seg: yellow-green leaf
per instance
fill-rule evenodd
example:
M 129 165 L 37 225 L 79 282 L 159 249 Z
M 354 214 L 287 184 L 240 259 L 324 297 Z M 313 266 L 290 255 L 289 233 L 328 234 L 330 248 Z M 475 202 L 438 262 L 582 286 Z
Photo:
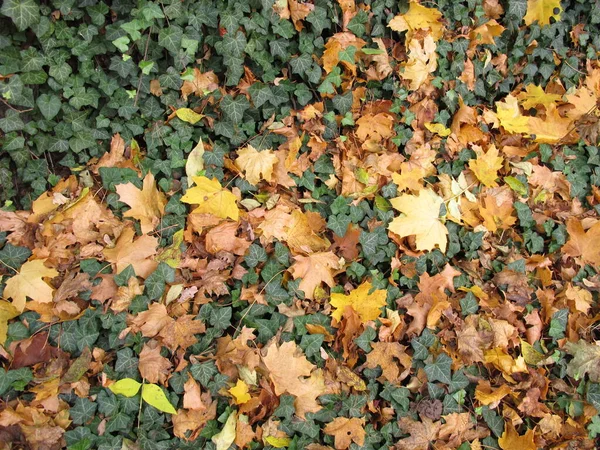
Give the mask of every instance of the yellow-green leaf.
M 0 345 L 4 344 L 7 336 L 8 323 L 7 325 L 8 320 L 12 319 L 18 316 L 19 312 L 11 303 L 4 301 L 0 301 Z
M 216 445 L 216 450 L 227 450 L 235 440 L 236 434 L 237 416 L 237 412 L 233 411 L 229 416 L 222 430 L 211 438 L 212 442 Z
M 427 122 L 424 125 L 430 132 L 435 133 L 442 137 L 446 137 L 450 135 L 451 134 L 451 130 L 443 125 L 444 124 Z
M 191 124 L 195 124 L 205 116 L 196 112 L 189 108 L 181 108 L 175 111 L 178 118 L 181 120 Z
M 191 187 L 194 183 L 193 177 L 197 177 L 204 168 L 203 156 L 205 152 L 204 146 L 201 138 L 198 143 L 190 153 L 188 156 L 185 167 L 186 173 L 188 180 L 188 185 Z
M 278 448 L 282 448 L 286 447 L 291 443 L 291 439 L 288 437 L 281 437 L 267 436 L 264 440 L 270 445 L 273 447 Z
M 142 396 L 143 400 L 160 411 L 175 415 L 177 412 L 167 398 L 163 391 L 158 385 L 154 384 L 144 384 L 142 388 Z
M 123 395 L 127 397 L 131 397 L 135 396 L 138 392 L 142 384 L 131 378 L 126 378 L 119 380 L 108 387 L 114 394 L 118 394 Z

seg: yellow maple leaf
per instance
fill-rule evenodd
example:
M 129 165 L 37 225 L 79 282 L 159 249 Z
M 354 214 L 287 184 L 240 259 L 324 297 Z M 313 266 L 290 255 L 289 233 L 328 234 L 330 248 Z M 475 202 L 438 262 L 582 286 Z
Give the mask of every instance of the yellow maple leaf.
M 473 172 L 479 181 L 488 187 L 493 187 L 497 186 L 496 180 L 498 177 L 498 170 L 502 169 L 503 159 L 497 155 L 499 155 L 498 149 L 493 144 L 489 147 L 487 152 L 484 152 L 482 148 L 474 145 L 473 147 L 477 155 L 477 159 L 469 161 L 469 167 Z
M 166 200 L 164 194 L 157 189 L 153 174 L 149 172 L 145 177 L 143 181 L 143 186 L 141 190 L 136 187 L 133 183 L 129 183 L 116 185 L 116 190 L 122 202 L 130 206 L 130 210 L 123 214 L 124 217 L 131 217 L 140 220 L 141 231 L 145 234 L 153 231 L 164 211 Z
M 8 321 L 18 316 L 20 312 L 17 309 L 14 305 L 8 302 L 0 300 L 0 345 L 3 345 L 6 339 L 7 335 L 8 325 Z
M 438 123 L 427 122 L 423 125 L 431 132 L 437 134 L 442 137 L 446 137 L 450 135 L 451 134 L 451 130 L 443 125 L 444 124 Z
M 547 106 L 546 117 L 543 119 L 539 117 L 529 117 L 529 129 L 528 133 L 535 136 L 534 140 L 537 142 L 551 144 L 556 143 L 568 135 L 572 128 L 572 120 L 569 118 L 563 118 L 560 114 L 555 104 L 551 104 Z
M 443 36 L 443 26 L 441 22 L 442 15 L 440 11 L 434 8 L 426 8 L 414 0 L 410 3 L 408 11 L 404 14 L 400 14 L 396 16 L 389 22 L 388 27 L 397 32 L 407 31 L 407 41 L 411 40 L 417 30 L 429 30 L 433 39 L 438 40 Z
M 386 305 L 386 301 L 387 291 L 382 289 L 375 290 L 371 294 L 372 284 L 369 282 L 364 282 L 357 288 L 351 291 L 349 295 L 345 295 L 340 293 L 332 293 L 330 303 L 336 310 L 330 315 L 338 321 L 341 321 L 342 315 L 346 306 L 349 306 L 356 311 L 363 323 L 376 319 L 380 316 L 381 312 L 380 308 Z
M 560 3 L 560 0 L 528 0 L 527 5 L 527 12 L 523 19 L 526 25 L 530 25 L 536 21 L 542 26 L 550 24 L 550 18 L 554 18 L 556 21 L 560 21 L 560 14 L 562 10 Z
M 545 92 L 542 87 L 530 83 L 526 88 L 525 92 L 521 92 L 516 96 L 525 109 L 534 108 L 539 105 L 546 107 L 561 101 L 562 96 L 555 94 L 549 94 Z
M 496 102 L 497 112 L 497 117 L 502 127 L 509 133 L 528 133 L 529 129 L 529 120 L 530 118 L 521 114 L 518 103 L 517 98 L 509 94 L 503 102 Z
M 340 269 L 339 259 L 332 251 L 326 252 L 313 253 L 307 256 L 299 255 L 294 257 L 295 262 L 289 269 L 294 279 L 302 278 L 299 287 L 305 294 L 306 298 L 310 299 L 314 299 L 314 290 L 324 282 L 332 288 L 335 284 L 333 277 L 332 271 Z
M 498 444 L 502 450 L 510 450 L 514 449 L 527 450 L 535 450 L 539 447 L 534 442 L 534 429 L 527 429 L 524 435 L 519 435 L 511 421 L 507 421 L 505 427 L 505 429 L 502 435 L 498 440 Z
M 388 229 L 401 237 L 405 237 L 414 235 L 416 239 L 416 246 L 417 250 L 433 250 L 437 244 L 442 252 L 446 252 L 448 231 L 440 219 L 440 207 L 443 203 L 443 199 L 430 189 L 423 189 L 416 195 L 405 194 L 390 200 L 392 206 L 404 214 L 405 216 L 397 217 L 389 224 Z
M 238 156 L 235 162 L 236 166 L 245 173 L 245 176 L 248 182 L 254 185 L 258 184 L 263 179 L 269 182 L 271 181 L 272 174 L 274 165 L 278 162 L 278 158 L 272 150 L 268 150 L 258 151 L 250 145 L 247 147 L 238 151 Z
M 236 197 L 229 191 L 223 188 L 217 179 L 209 179 L 203 176 L 192 177 L 195 186 L 187 190 L 181 201 L 185 203 L 198 205 L 191 213 L 210 214 L 223 219 L 230 218 L 237 221 L 239 217 L 239 210 L 236 203 Z
M 157 238 L 147 235 L 143 235 L 134 240 L 135 232 L 132 227 L 127 227 L 120 234 L 114 247 L 104 249 L 103 253 L 107 261 L 116 265 L 117 274 L 119 273 L 130 265 L 132 265 L 136 275 L 145 278 L 153 272 L 159 263 L 153 257 L 156 253 L 156 249 L 159 243 Z
M 229 393 L 234 397 L 235 403 L 239 405 L 248 402 L 251 398 L 248 389 L 248 385 L 242 380 L 238 378 L 236 385 L 229 389 Z
M 26 302 L 26 297 L 30 297 L 31 299 L 41 303 L 47 303 L 52 302 L 53 288 L 46 283 L 42 278 L 55 278 L 59 273 L 54 269 L 49 268 L 44 265 L 45 259 L 38 259 L 26 262 L 22 265 L 20 270 L 17 274 L 6 281 L 6 286 L 4 290 L 4 297 L 13 299 L 12 304 L 20 314 L 24 309 Z
M 410 86 L 410 90 L 417 90 L 422 84 L 426 82 L 429 77 L 437 68 L 437 60 L 436 45 L 432 36 L 428 35 L 423 39 L 423 44 L 421 45 L 420 41 L 416 39 L 411 40 L 409 44 L 409 49 L 408 60 L 403 66 L 404 70 L 401 73 L 402 78 L 411 81 Z

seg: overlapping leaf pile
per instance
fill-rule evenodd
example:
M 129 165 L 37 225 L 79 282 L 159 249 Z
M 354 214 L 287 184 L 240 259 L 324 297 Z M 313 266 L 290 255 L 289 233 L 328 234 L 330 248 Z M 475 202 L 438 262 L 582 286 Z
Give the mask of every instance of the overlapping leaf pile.
M 0 441 L 9 448 L 58 449 L 282 448 L 299 449 L 480 449 L 593 448 L 600 429 L 600 306 L 600 158 L 598 153 L 600 86 L 600 7 L 595 2 L 550 0 L 372 1 L 128 2 L 6 0 L 1 7 L 6 33 L 0 36 L 3 150 L 0 159 L 4 206 L 0 211 L 0 397 Z

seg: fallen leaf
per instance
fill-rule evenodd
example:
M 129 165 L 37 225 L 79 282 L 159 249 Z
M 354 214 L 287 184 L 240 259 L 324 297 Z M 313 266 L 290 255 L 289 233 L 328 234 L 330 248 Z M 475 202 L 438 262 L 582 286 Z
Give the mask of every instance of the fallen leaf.
M 196 145 L 188 155 L 186 162 L 185 169 L 189 187 L 193 186 L 194 182 L 194 177 L 199 176 L 204 169 L 204 160 L 203 158 L 205 151 L 202 139 L 200 139 Z
M 44 265 L 45 259 L 35 259 L 37 260 L 28 261 L 23 264 L 17 274 L 8 279 L 4 291 L 4 297 L 13 299 L 12 305 L 20 314 L 25 308 L 27 297 L 38 302 L 44 303 L 48 303 L 52 302 L 53 296 L 53 288 L 44 281 L 43 278 L 55 278 L 59 273 L 55 269 L 49 268 Z
M 181 120 L 188 123 L 192 124 L 196 123 L 204 117 L 204 115 L 196 113 L 196 112 L 189 108 L 180 108 L 175 111 L 176 116 Z
M 485 153 L 481 147 L 477 146 L 473 147 L 478 158 L 469 161 L 469 167 L 473 172 L 479 181 L 488 187 L 494 187 L 498 186 L 496 181 L 498 178 L 498 171 L 503 167 L 503 159 L 497 155 L 499 155 L 498 149 L 492 144 Z
M 238 405 L 243 404 L 247 402 L 251 399 L 248 389 L 248 385 L 242 380 L 238 379 L 235 386 L 229 389 L 228 391 L 234 398 L 236 404 Z
M 158 385 L 154 384 L 143 384 L 142 389 L 142 399 L 146 402 L 160 411 L 170 414 L 176 415 L 177 412 L 172 405 L 166 396 L 163 390 Z
M 7 337 L 8 321 L 18 316 L 20 313 L 16 307 L 12 304 L 6 301 L 0 300 L 0 345 L 3 345 Z
M 565 348 L 568 353 L 574 357 L 567 365 L 567 374 L 575 378 L 575 380 L 581 380 L 587 374 L 591 382 L 595 383 L 600 382 L 600 347 L 594 343 L 589 343 L 582 340 L 576 342 L 567 342 Z
M 248 182 L 255 185 L 263 180 L 271 182 L 274 165 L 279 161 L 277 157 L 272 150 L 267 150 L 259 151 L 250 145 L 246 146 L 248 147 L 238 151 L 238 156 L 235 161 L 235 165 L 241 170 L 243 171 Z
M 523 19 L 526 25 L 530 25 L 537 21 L 540 26 L 549 25 L 551 17 L 556 21 L 560 21 L 560 14 L 562 10 L 560 0 L 527 0 L 527 12 Z
M 580 257 L 584 263 L 588 263 L 594 265 L 600 265 L 600 222 L 595 223 L 592 227 L 585 231 L 580 221 L 575 218 L 570 218 L 567 222 L 567 230 L 569 235 L 569 239 L 565 245 L 561 249 L 564 255 L 578 258 Z
M 407 377 L 410 371 L 412 359 L 405 351 L 406 347 L 396 342 L 376 342 L 371 344 L 373 350 L 367 354 L 366 366 L 372 368 L 381 367 L 382 371 L 381 379 L 386 380 L 392 383 L 397 383 Z
M 516 449 L 523 450 L 537 450 L 537 446 L 534 441 L 534 432 L 532 429 L 528 429 L 524 435 L 519 435 L 511 421 L 505 422 L 505 429 L 502 435 L 498 440 L 498 443 L 501 449 L 506 450 L 512 450 Z
M 433 39 L 438 40 L 442 37 L 444 29 L 443 25 L 441 21 L 442 15 L 440 11 L 434 8 L 428 8 L 420 4 L 416 1 L 411 0 L 409 4 L 409 10 L 404 14 L 400 14 L 396 16 L 389 22 L 388 27 L 397 32 L 407 31 L 406 41 L 411 41 L 418 30 L 426 30 L 430 32 Z
M 136 275 L 143 278 L 147 277 L 155 270 L 158 265 L 157 261 L 153 257 L 157 251 L 156 249 L 159 243 L 157 238 L 147 235 L 143 235 L 134 240 L 135 232 L 133 227 L 127 227 L 122 231 L 113 248 L 106 248 L 103 252 L 105 259 L 109 262 L 115 264 L 117 273 L 119 273 L 130 265 L 132 265 Z
M 150 171 L 143 180 L 143 186 L 141 190 L 136 187 L 133 183 L 129 183 L 116 185 L 116 190 L 122 202 L 128 205 L 131 208 L 122 215 L 125 217 L 131 217 L 140 220 L 142 234 L 147 234 L 154 230 L 164 212 L 166 201 L 164 194 L 157 189 L 154 177 Z
M 282 343 L 278 348 L 275 343 L 271 343 L 262 359 L 269 372 L 269 376 L 275 388 L 275 394 L 280 395 L 287 393 L 296 396 L 295 404 L 296 408 L 296 413 L 300 418 L 304 418 L 306 413 L 319 411 L 321 407 L 315 399 L 325 392 L 324 379 L 314 365 L 308 361 L 302 352 L 293 341 Z
M 336 309 L 332 312 L 331 316 L 340 322 L 344 309 L 349 306 L 355 310 L 363 323 L 377 319 L 381 313 L 381 307 L 386 306 L 386 301 L 387 291 L 383 289 L 374 290 L 371 294 L 372 286 L 370 282 L 363 282 L 360 286 L 353 290 L 347 295 L 336 293 L 332 293 L 330 303 Z
M 441 426 L 440 422 L 434 422 L 430 419 L 422 416 L 421 421 L 415 421 L 407 417 L 402 417 L 399 421 L 400 429 L 405 433 L 407 433 L 411 436 L 398 441 L 395 448 L 399 450 L 429 450 L 431 442 L 436 442 Z
M 401 237 L 405 237 L 413 235 L 416 237 L 416 248 L 421 251 L 428 250 L 433 250 L 437 245 L 443 253 L 446 251 L 448 231 L 440 219 L 440 208 L 444 200 L 430 189 L 423 189 L 416 195 L 404 194 L 398 197 L 391 199 L 392 206 L 405 215 L 396 218 L 388 225 L 388 229 Z
M 299 255 L 294 257 L 295 261 L 289 270 L 294 279 L 302 278 L 299 287 L 305 294 L 306 298 L 310 299 L 314 299 L 314 293 L 316 288 L 320 287 L 323 282 L 331 287 L 335 286 L 335 282 L 333 278 L 334 272 L 340 269 L 339 258 L 331 252 L 320 252 L 311 254 L 307 256 Z
M 365 420 L 364 418 L 354 418 L 338 417 L 326 424 L 323 431 L 327 434 L 335 437 L 335 450 L 346 450 L 353 442 L 362 447 L 364 444 L 366 433 L 364 428 Z
M 212 436 L 211 440 L 215 445 L 217 450 L 227 450 L 235 440 L 236 434 L 237 416 L 237 412 L 233 411 L 229 416 L 225 424 L 220 432 Z
M 157 341 L 152 341 L 152 340 L 144 344 L 140 353 L 139 356 L 138 368 L 142 377 L 151 383 L 159 383 L 164 384 L 170 372 L 172 365 L 170 361 L 161 355 L 161 347 Z
M 198 177 L 191 177 L 195 185 L 187 190 L 181 201 L 186 203 L 199 205 L 191 212 L 198 214 L 210 214 L 224 219 L 229 218 L 237 221 L 239 217 L 239 210 L 236 203 L 237 199 L 231 192 L 223 188 L 217 179 L 209 179 L 203 176 Z

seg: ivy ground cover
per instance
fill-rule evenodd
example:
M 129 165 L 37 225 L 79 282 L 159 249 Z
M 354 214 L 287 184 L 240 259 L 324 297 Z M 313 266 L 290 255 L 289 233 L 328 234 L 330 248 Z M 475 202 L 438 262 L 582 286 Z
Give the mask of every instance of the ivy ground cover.
M 0 10 L 0 443 L 2 449 L 309 449 L 481 450 L 595 449 L 600 428 L 599 268 L 600 264 L 600 63 L 600 2 L 593 0 L 307 0 L 191 1 L 3 0 Z

